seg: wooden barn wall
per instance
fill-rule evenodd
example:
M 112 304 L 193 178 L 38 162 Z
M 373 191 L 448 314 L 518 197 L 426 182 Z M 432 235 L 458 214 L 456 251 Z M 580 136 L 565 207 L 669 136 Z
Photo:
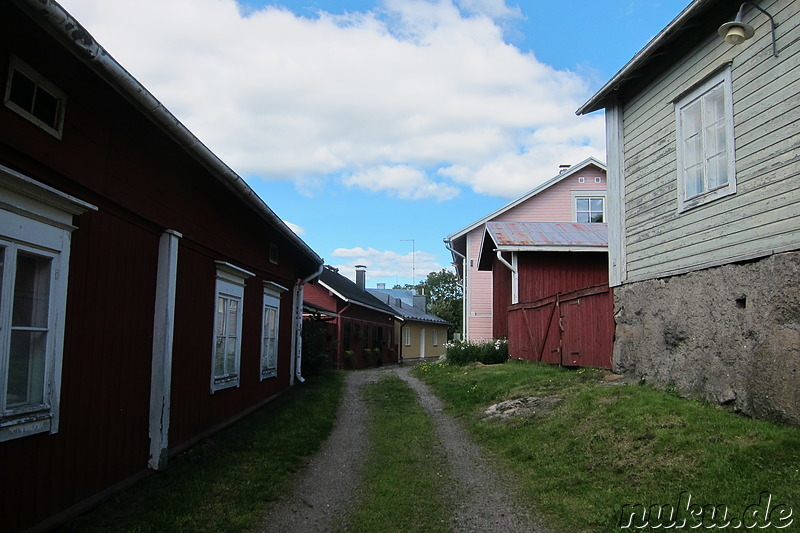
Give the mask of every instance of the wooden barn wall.
M 519 281 L 519 302 L 525 302 L 536 301 L 559 293 L 571 291 L 608 282 L 608 261 L 606 252 L 538 252 L 534 253 L 520 253 L 518 261 Z
M 496 339 L 508 338 L 508 308 L 512 302 L 512 272 L 495 257 L 493 260 L 492 270 L 493 282 L 493 338 Z M 511 261 L 510 254 L 504 254 L 504 258 L 510 263 Z
M 0 499 L 4 508 L 16 511 L 0 514 L 0 531 L 12 531 L 29 526 L 143 470 L 147 466 L 149 441 L 148 433 L 149 394 L 155 284 L 155 265 L 158 249 L 158 234 L 127 222 L 103 210 L 77 218 L 78 229 L 73 233 L 64 347 L 60 423 L 58 434 L 40 434 L 0 443 L 0 471 L 5 481 L 0 484 Z
M 537 301 L 515 304 L 509 308 L 509 357 L 565 366 L 584 366 L 610 369 L 613 349 L 614 326 L 613 311 L 613 291 L 606 285 L 598 285 L 545 298 Z
M 238 387 L 210 392 L 214 340 L 216 257 L 192 243 L 182 243 L 179 250 L 174 342 L 171 421 L 169 438 L 171 453 L 181 449 L 209 431 L 225 423 L 250 407 L 260 403 L 288 387 L 290 378 L 292 325 L 292 290 L 282 293 L 280 310 L 278 376 L 260 381 L 261 318 L 263 303 L 263 275 L 246 279 L 243 305 L 240 371 L 240 383 Z
M 59 433 L 39 434 L 0 443 L 0 469 L 4 480 L 22 480 L 0 483 L 0 500 L 9 512 L 0 513 L 0 532 L 25 529 L 146 471 L 149 451 L 148 416 L 155 287 L 159 237 L 166 228 L 183 233 L 179 246 L 170 446 L 171 452 L 227 422 L 288 386 L 291 354 L 292 287 L 297 278 L 310 274 L 297 267 L 301 252 L 237 200 L 232 193 L 148 121 L 7 2 L 0 3 L 0 85 L 5 87 L 10 53 L 16 55 L 67 94 L 66 115 L 62 139 L 57 139 L 0 105 L 0 163 L 100 208 L 76 218 L 70 264 Z M 257 274 L 246 282 L 240 387 L 210 394 L 216 260 L 226 261 Z M 289 289 L 281 298 L 278 378 L 258 381 L 263 281 L 273 281 Z M 279 265 L 268 262 L 269 242 L 279 245 Z

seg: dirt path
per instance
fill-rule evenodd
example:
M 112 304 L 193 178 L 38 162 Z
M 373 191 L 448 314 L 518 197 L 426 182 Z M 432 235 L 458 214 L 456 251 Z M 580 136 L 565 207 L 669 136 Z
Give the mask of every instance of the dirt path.
M 404 379 L 417 394 L 420 404 L 432 419 L 455 486 L 445 492 L 455 513 L 450 529 L 455 533 L 468 532 L 545 533 L 527 511 L 516 504 L 511 485 L 492 467 L 454 419 L 443 412 L 442 404 L 426 385 L 409 374 L 409 366 L 376 369 L 347 373 L 345 392 L 333 432 L 309 465 L 298 476 L 290 493 L 270 507 L 260 529 L 262 533 L 284 533 L 290 531 L 309 533 L 330 533 L 343 526 L 348 511 L 356 501 L 364 454 L 370 448 L 366 432 L 367 408 L 361 396 L 361 389 L 365 383 L 377 381 L 381 375 L 391 372 Z

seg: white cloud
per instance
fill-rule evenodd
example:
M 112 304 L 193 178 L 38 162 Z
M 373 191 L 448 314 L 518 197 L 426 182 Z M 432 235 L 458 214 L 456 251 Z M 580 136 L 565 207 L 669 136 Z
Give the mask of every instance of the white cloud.
M 459 194 L 459 189 L 451 185 L 430 180 L 427 174 L 416 168 L 405 165 L 392 166 L 380 165 L 354 174 L 344 179 L 346 185 L 360 187 L 372 191 L 385 191 L 401 199 L 416 199 L 433 198 L 440 201 L 452 199 Z
M 402 254 L 392 251 L 385 251 L 369 248 L 356 247 L 348 249 L 344 248 L 335 249 L 331 255 L 338 260 L 339 264 L 330 264 L 339 269 L 339 273 L 355 282 L 355 265 L 366 265 L 367 287 L 375 287 L 369 279 L 392 279 L 397 278 L 421 280 L 425 278 L 429 272 L 439 271 L 444 267 L 435 261 L 436 256 L 427 252 L 417 251 L 413 253 Z
M 305 229 L 298 225 L 288 221 L 284 220 L 283 219 L 284 224 L 286 224 L 293 232 L 299 236 L 301 236 L 305 234 Z
M 337 16 L 321 12 L 317 18 L 303 18 L 281 8 L 270 7 L 244 14 L 232 0 L 63 0 L 63 5 L 129 70 L 208 146 L 239 173 L 266 179 L 292 179 L 303 194 L 319 194 L 321 179 L 345 177 L 347 184 L 410 199 L 429 198 L 445 200 L 456 196 L 456 186 L 469 186 L 479 193 L 514 196 L 532 188 L 531 179 L 546 180 L 561 163 L 575 163 L 589 155 L 602 155 L 604 137 L 595 120 L 574 117 L 574 111 L 589 95 L 584 79 L 572 72 L 557 71 L 503 41 L 503 23 L 522 14 L 501 0 L 387 0 L 375 11 Z M 402 174 L 411 180 L 400 183 L 390 178 Z

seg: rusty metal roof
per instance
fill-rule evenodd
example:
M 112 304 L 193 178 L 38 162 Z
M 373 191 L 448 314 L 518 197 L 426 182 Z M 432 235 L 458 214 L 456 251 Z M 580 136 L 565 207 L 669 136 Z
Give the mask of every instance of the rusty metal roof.
M 577 223 L 518 222 L 487 222 L 486 231 L 493 241 L 497 249 L 510 250 L 535 250 L 558 249 L 575 250 L 591 248 L 598 249 L 608 248 L 608 224 L 600 223 L 585 224 Z

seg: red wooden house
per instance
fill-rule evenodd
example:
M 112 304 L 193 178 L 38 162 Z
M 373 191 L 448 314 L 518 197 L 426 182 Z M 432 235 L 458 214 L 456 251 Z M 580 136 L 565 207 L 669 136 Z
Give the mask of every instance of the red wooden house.
M 508 338 L 509 357 L 546 362 L 567 366 L 585 366 L 611 368 L 614 329 L 612 293 L 608 285 L 607 224 L 508 222 L 487 222 L 477 268 L 492 271 L 494 299 L 493 338 Z
M 339 273 L 337 269 L 326 265 L 319 278 L 319 282 L 309 286 L 305 294 L 305 302 L 325 311 L 329 317 L 322 322 L 327 332 L 325 347 L 337 368 L 356 369 L 388 363 L 397 362 L 398 352 L 395 335 L 395 320 L 401 320 L 392 308 L 368 292 L 365 287 L 366 277 L 365 267 L 357 266 L 355 283 Z
M 0 3 L 0 77 L 5 101 L 0 107 L 0 474 L 0 531 L 44 529 L 90 506 L 155 469 L 165 468 L 168 458 L 275 397 L 293 383 L 299 369 L 299 332 L 304 283 L 318 275 L 323 263 L 230 168 L 217 158 L 101 47 L 66 11 L 53 1 L 11 0 Z

